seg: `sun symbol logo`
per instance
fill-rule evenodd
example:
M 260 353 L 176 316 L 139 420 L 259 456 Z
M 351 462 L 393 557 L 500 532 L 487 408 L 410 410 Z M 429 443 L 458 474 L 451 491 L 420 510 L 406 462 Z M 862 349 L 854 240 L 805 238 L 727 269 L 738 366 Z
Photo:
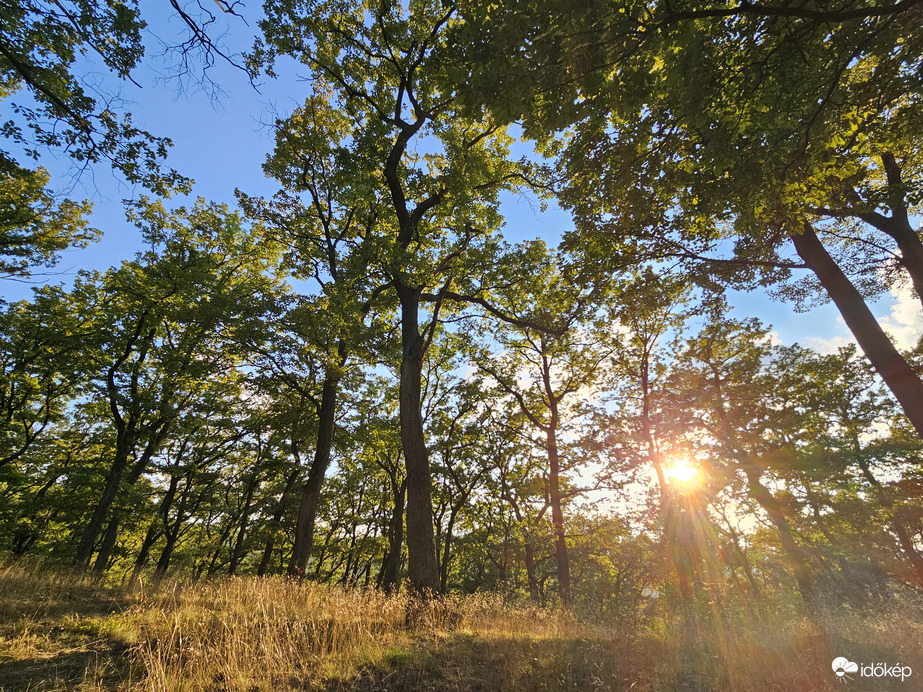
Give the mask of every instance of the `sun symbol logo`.
M 837 677 L 838 681 L 844 681 L 848 679 L 853 679 L 846 673 L 853 673 L 858 672 L 859 667 L 857 663 L 851 662 L 844 657 L 838 657 L 832 661 L 832 668 Z

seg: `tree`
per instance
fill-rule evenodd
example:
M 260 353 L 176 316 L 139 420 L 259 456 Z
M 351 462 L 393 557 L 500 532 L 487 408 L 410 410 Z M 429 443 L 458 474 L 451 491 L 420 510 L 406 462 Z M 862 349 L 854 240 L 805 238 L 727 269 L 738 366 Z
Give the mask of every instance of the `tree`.
M 288 570 L 290 575 L 303 577 L 311 554 L 317 505 L 330 462 L 343 378 L 349 374 L 350 359 L 363 350 L 373 331 L 365 326 L 378 287 L 369 284 L 381 278 L 362 271 L 362 257 L 351 251 L 367 240 L 378 219 L 374 201 L 351 187 L 353 168 L 359 165 L 357 148 L 341 143 L 350 130 L 349 118 L 331 102 L 331 95 L 318 93 L 284 121 L 277 122 L 275 149 L 263 169 L 285 186 L 270 202 L 240 196 L 250 214 L 262 219 L 276 237 L 291 247 L 285 262 L 297 279 L 310 282 L 320 294 L 317 300 L 305 300 L 289 315 L 292 347 L 299 352 L 301 360 L 314 359 L 323 373 L 319 392 L 293 373 L 282 373 L 282 381 L 313 406 L 317 417 L 316 443 L 309 471 L 302 489 L 294 547 Z M 269 362 L 276 359 L 276 354 L 267 354 Z
M 722 320 L 707 324 L 700 335 L 689 340 L 687 346 L 680 352 L 675 370 L 673 411 L 680 417 L 676 424 L 688 437 L 712 441 L 718 452 L 712 456 L 709 475 L 717 480 L 723 467 L 732 477 L 742 475 L 749 496 L 761 507 L 778 532 L 784 554 L 806 605 L 815 605 L 816 590 L 812 580 L 809 558 L 810 554 L 797 540 L 792 518 L 796 511 L 774 493 L 763 479 L 778 459 L 781 466 L 793 451 L 790 433 L 801 429 L 798 411 L 777 400 L 781 392 L 762 367 L 770 351 L 766 329 L 753 320 L 744 323 Z
M 188 181 L 173 170 L 162 171 L 161 165 L 171 142 L 133 126 L 131 113 L 121 113 L 122 103 L 114 94 L 101 92 L 91 72 L 81 74 L 84 62 L 100 61 L 99 66 L 123 81 L 134 81 L 131 75 L 144 56 L 142 32 L 146 25 L 137 0 L 71 0 L 61 1 L 27 0 L 3 5 L 3 24 L 0 28 L 0 99 L 6 99 L 14 116 L 3 123 L 2 136 L 25 153 L 26 158 L 38 158 L 40 149 L 49 148 L 63 151 L 80 166 L 107 160 L 131 182 L 138 182 L 157 194 L 168 194 L 171 189 L 188 187 Z M 171 6 L 189 32 L 187 39 L 172 48 L 180 53 L 182 73 L 189 72 L 196 55 L 206 70 L 216 58 L 234 62 L 214 41 L 207 30 L 216 17 L 202 8 L 194 13 L 184 1 L 170 0 Z M 26 180 L 40 172 L 26 170 L 7 147 L 0 149 L 0 169 L 5 175 Z M 236 15 L 236 2 L 217 2 L 224 14 Z
M 88 227 L 85 216 L 91 210 L 88 203 L 79 204 L 68 200 L 57 201 L 47 188 L 49 175 L 43 168 L 10 172 L 0 164 L 0 207 L 3 211 L 0 221 L 0 276 L 7 278 L 28 278 L 35 266 L 52 266 L 56 262 L 61 251 L 73 246 L 83 247 L 97 236 L 96 230 Z
M 503 349 L 496 358 L 478 357 L 477 366 L 519 404 L 521 411 L 543 437 L 548 464 L 548 491 L 554 529 L 559 595 L 565 605 L 571 605 L 570 569 L 563 510 L 567 464 L 561 458 L 559 441 L 563 426 L 574 423 L 581 414 L 579 400 L 590 397 L 603 372 L 603 364 L 610 354 L 610 348 L 602 337 L 603 325 L 593 323 L 591 311 L 567 274 L 556 266 L 554 256 L 546 253 L 543 242 L 537 241 L 513 250 L 503 271 L 513 274 L 523 265 L 512 263 L 512 256 L 518 256 L 531 272 L 531 276 L 497 282 L 506 289 L 493 295 L 508 315 L 528 309 L 530 322 L 549 324 L 563 319 L 570 326 L 565 333 L 556 335 L 526 326 L 515 328 L 504 323 L 490 334 Z
M 920 202 L 919 132 L 921 85 L 919 71 L 923 35 L 912 4 L 870 8 L 855 2 L 822 9 L 750 5 L 735 7 L 642 2 L 628 7 L 592 4 L 549 8 L 564 15 L 548 33 L 547 6 L 504 21 L 515 9 L 467 6 L 465 37 L 484 29 L 486 37 L 474 41 L 468 76 L 491 112 L 510 119 L 525 113 L 527 131 L 546 142 L 549 153 L 561 152 L 566 205 L 575 211 L 578 229 L 568 242 L 589 251 L 607 270 L 642 260 L 672 257 L 703 265 L 707 281 L 732 280 L 739 286 L 776 284 L 801 268 L 813 272 L 812 284 L 833 300 L 868 358 L 894 394 L 919 433 L 923 434 L 923 384 L 890 342 L 862 298 L 881 286 L 882 269 L 892 269 L 885 286 L 899 275 L 923 286 L 923 247 L 908 215 Z M 511 75 L 520 81 L 490 101 L 498 81 Z M 572 128 L 563 143 L 555 134 Z M 788 293 L 805 296 L 804 284 Z M 495 40 L 510 50 L 496 50 Z
M 0 426 L 0 469 L 25 455 L 40 437 L 64 418 L 66 408 L 77 394 L 84 367 L 78 342 L 71 337 L 81 329 L 78 316 L 74 312 L 66 294 L 59 289 L 47 287 L 36 291 L 32 302 L 20 301 L 9 306 L 0 315 Z
M 688 320 L 705 308 L 696 305 L 693 278 L 687 274 L 677 276 L 666 271 L 658 273 L 646 267 L 618 280 L 614 297 L 608 309 L 613 319 L 612 340 L 615 345 L 611 358 L 612 365 L 604 397 L 612 413 L 602 415 L 601 445 L 612 459 L 609 472 L 613 479 L 632 472 L 646 462 L 654 469 L 658 489 L 660 526 L 677 575 L 681 597 L 687 601 L 691 596 L 691 580 L 690 561 L 684 552 L 675 518 L 682 515 L 682 499 L 674 493 L 666 474 L 671 456 L 681 453 L 667 423 L 665 378 L 669 368 L 671 345 L 677 342 Z
M 80 313 L 90 317 L 83 326 L 86 345 L 94 350 L 94 370 L 87 392 L 104 405 L 117 439 L 111 464 L 99 502 L 82 532 L 75 554 L 75 565 L 87 565 L 97 538 L 124 481 L 129 486 L 139 479 L 182 415 L 208 405 L 208 388 L 202 385 L 241 359 L 237 345 L 254 340 L 251 332 L 261 330 L 264 316 L 275 307 L 279 287 L 272 275 L 278 249 L 263 236 L 259 226 L 245 229 L 239 216 L 222 206 L 199 203 L 191 210 L 181 208 L 169 214 L 161 204 L 142 202 L 137 205 L 135 218 L 158 253 L 154 249 L 102 276 L 84 275 L 74 285 L 75 300 Z M 119 519 L 110 520 L 112 535 L 104 544 L 112 548 Z
M 376 266 L 400 304 L 402 356 L 400 366 L 400 418 L 403 453 L 407 469 L 407 512 L 408 578 L 417 591 L 438 591 L 439 581 L 433 526 L 431 471 L 420 406 L 422 367 L 447 295 L 475 266 L 467 262 L 473 255 L 484 262 L 492 233 L 500 223 L 496 211 L 498 194 L 523 178 L 521 168 L 508 160 L 509 139 L 497 125 L 462 118 L 456 107 L 457 93 L 445 90 L 441 74 L 451 67 L 451 47 L 445 35 L 456 9 L 436 2 L 374 4 L 361 2 L 339 3 L 317 1 L 302 3 L 267 2 L 260 40 L 251 59 L 271 74 L 274 61 L 283 56 L 292 56 L 310 68 L 316 94 L 326 94 L 350 118 L 343 137 L 357 154 L 348 186 L 373 201 L 382 212 L 362 250 L 368 265 Z M 420 306 L 425 294 L 433 298 L 428 322 Z M 414 146 L 425 146 L 430 153 L 418 155 Z

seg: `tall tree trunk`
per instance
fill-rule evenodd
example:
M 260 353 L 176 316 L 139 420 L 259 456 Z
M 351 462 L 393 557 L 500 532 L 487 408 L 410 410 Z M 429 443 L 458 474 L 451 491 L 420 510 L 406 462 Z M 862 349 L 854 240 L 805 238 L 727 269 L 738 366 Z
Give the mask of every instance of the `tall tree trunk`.
M 105 517 L 109 512 L 119 492 L 123 487 L 130 488 L 137 482 L 165 440 L 171 427 L 169 421 L 150 427 L 148 440 L 143 451 L 125 476 L 130 456 L 135 447 L 136 441 L 133 421 L 124 426 L 120 425 L 117 439 L 116 456 L 106 482 L 103 494 L 82 536 L 75 555 L 74 564 L 82 568 L 88 567 L 93 548 Z M 112 514 L 106 535 L 100 548 L 100 552 L 93 570 L 99 572 L 105 571 L 116 543 L 121 518 L 119 510 L 115 510 Z
M 560 466 L 556 435 L 555 423 L 551 422 L 546 432 L 546 441 L 549 464 L 549 495 L 555 538 L 555 548 L 558 588 L 562 604 L 569 607 L 572 602 L 569 556 L 564 525 L 560 487 Z
M 871 363 L 900 404 L 919 436 L 923 437 L 923 383 L 890 341 L 869 309 L 861 295 L 822 245 L 811 225 L 805 222 L 803 233 L 791 237 L 797 252 L 808 267 L 815 273 L 823 287 L 837 306 L 847 325 Z
M 761 471 L 749 463 L 740 464 L 748 480 L 748 492 L 766 512 L 778 531 L 781 543 L 803 599 L 808 607 L 813 607 L 815 603 L 815 593 L 807 565 L 807 559 L 804 552 L 796 542 L 790 525 L 783 512 L 780 504 L 768 488 L 761 483 Z
M 74 555 L 73 564 L 80 569 L 87 569 L 96 541 L 110 508 L 118 493 L 122 478 L 127 467 L 129 459 L 131 444 L 124 426 L 120 426 L 117 435 L 115 454 L 112 465 L 109 470 L 102 495 L 82 533 Z
M 425 442 L 422 412 L 422 370 L 426 343 L 418 327 L 419 290 L 399 284 L 397 288 L 401 304 L 402 328 L 402 357 L 399 388 L 400 430 L 406 469 L 407 497 L 406 520 L 408 556 L 408 577 L 411 587 L 419 594 L 437 593 L 440 585 L 435 541 L 432 499 L 432 481 L 428 452 Z

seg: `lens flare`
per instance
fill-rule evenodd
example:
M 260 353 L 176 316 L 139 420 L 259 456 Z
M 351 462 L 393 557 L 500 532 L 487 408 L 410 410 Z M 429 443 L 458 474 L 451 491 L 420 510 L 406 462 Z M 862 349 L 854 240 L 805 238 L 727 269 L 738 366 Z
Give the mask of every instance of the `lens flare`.
M 676 460 L 670 465 L 664 468 L 664 475 L 670 480 L 674 480 L 683 483 L 690 483 L 698 480 L 699 470 L 693 465 L 685 460 Z

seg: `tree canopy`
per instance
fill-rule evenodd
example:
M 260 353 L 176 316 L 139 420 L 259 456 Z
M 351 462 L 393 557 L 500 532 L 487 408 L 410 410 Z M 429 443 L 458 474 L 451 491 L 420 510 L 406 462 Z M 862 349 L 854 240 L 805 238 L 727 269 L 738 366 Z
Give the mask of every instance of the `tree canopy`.
M 37 555 L 134 583 L 169 575 L 270 574 L 429 595 L 492 590 L 627 627 L 672 613 L 788 610 L 813 616 L 825 602 L 863 602 L 923 589 L 923 389 L 920 348 L 901 349 L 869 307 L 882 294 L 903 291 L 923 308 L 921 111 L 923 36 L 919 2 L 623 3 L 267 1 L 245 64 L 252 75 L 281 80 L 297 65 L 290 112 L 273 114 L 272 146 L 262 170 L 273 191 L 256 194 L 252 171 L 242 172 L 235 204 L 174 198 L 189 188 L 162 164 L 168 142 L 133 127 L 127 111 L 97 95 L 80 71 L 84 61 L 100 60 L 116 82 L 130 78 L 143 56 L 143 8 L 133 3 L 78 1 L 5 5 L 0 42 L 0 94 L 11 109 L 0 159 L 0 274 L 32 281 L 67 248 L 89 244 L 109 228 L 93 229 L 89 204 L 53 193 L 51 173 L 23 162 L 56 149 L 87 166 L 108 162 L 152 194 L 124 204 L 144 247 L 112 268 L 80 271 L 70 284 L 37 286 L 29 298 L 0 305 L 0 549 L 12 556 Z M 744 315 L 743 293 L 769 294 L 802 310 L 832 300 L 857 343 L 826 351 L 780 340 L 762 314 Z M 574 220 L 560 244 L 511 226 L 506 214 L 514 197 L 560 204 Z M 170 3 L 205 50 L 218 50 L 184 4 Z M 407 619 L 427 617 L 422 604 Z

